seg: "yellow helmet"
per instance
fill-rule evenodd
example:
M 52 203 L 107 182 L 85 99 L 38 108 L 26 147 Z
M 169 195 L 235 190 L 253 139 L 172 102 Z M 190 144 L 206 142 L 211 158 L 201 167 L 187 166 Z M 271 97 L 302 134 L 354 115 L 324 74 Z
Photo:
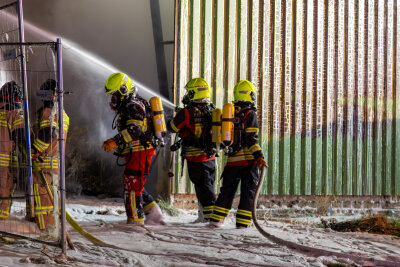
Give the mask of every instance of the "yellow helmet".
M 243 101 L 254 102 L 256 98 L 256 88 L 252 83 L 247 80 L 242 80 L 234 86 L 234 101 Z
M 192 78 L 185 86 L 186 91 L 187 89 L 187 95 L 190 101 L 199 99 L 208 98 L 210 97 L 210 91 L 208 83 L 202 78 Z
M 116 72 L 109 76 L 107 80 L 106 79 L 105 88 L 106 94 L 113 94 L 113 93 L 118 91 L 121 95 L 128 95 L 133 89 L 133 82 L 128 75 L 125 74 L 121 72 Z

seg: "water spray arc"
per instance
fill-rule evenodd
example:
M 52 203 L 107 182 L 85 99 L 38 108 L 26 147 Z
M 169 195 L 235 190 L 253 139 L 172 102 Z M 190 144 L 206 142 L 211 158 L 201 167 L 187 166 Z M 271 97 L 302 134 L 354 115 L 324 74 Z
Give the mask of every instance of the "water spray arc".
M 80 57 L 84 58 L 88 60 L 98 66 L 109 72 L 107 75 L 111 73 L 120 72 L 122 71 L 119 70 L 99 57 L 82 48 L 78 48 L 80 46 L 64 38 L 63 39 L 63 48 L 68 50 L 73 53 L 74 53 Z M 175 104 L 163 97 L 154 93 L 154 91 L 149 88 L 141 83 L 134 79 L 134 85 L 149 95 L 156 96 L 160 97 L 164 105 L 169 108 L 174 108 Z M 25 22 L 25 28 L 40 35 L 45 38 L 51 40 L 55 40 L 56 36 L 53 34 L 39 28 L 30 23 Z M 130 77 L 133 77 L 129 72 L 123 71 L 121 72 L 127 73 Z

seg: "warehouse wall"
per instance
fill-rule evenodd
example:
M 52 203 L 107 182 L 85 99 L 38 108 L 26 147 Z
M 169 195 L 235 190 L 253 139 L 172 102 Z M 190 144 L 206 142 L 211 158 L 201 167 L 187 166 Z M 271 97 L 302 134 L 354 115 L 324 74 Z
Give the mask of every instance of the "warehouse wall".
M 212 88 L 212 99 L 218 108 L 233 99 L 233 87 L 240 79 L 247 79 L 254 83 L 258 89 L 257 101 L 261 136 L 260 140 L 266 159 L 270 166 L 263 187 L 263 194 L 318 195 L 400 195 L 400 27 L 400 0 L 331 0 L 327 1 L 285 0 L 266 1 L 260 0 L 202 0 L 181 1 L 177 0 L 175 100 L 178 104 L 184 93 L 184 86 L 190 78 L 200 76 L 206 78 Z M 177 155 L 175 163 L 174 193 L 194 193 L 193 189 L 186 176 L 180 176 L 181 161 Z M 220 185 L 219 178 L 224 158 L 220 157 L 218 161 L 217 189 Z

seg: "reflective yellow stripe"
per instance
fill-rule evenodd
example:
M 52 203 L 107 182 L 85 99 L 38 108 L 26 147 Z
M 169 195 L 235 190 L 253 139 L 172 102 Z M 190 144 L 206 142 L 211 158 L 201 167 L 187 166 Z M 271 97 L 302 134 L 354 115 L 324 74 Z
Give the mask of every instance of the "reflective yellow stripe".
M 44 230 L 46 228 L 44 222 L 43 214 L 39 214 L 36 216 L 38 219 L 39 229 L 42 230 Z
M 172 128 L 175 132 L 179 132 L 179 130 L 175 125 L 172 119 L 170 122 L 171 129 Z
M 187 147 L 185 150 L 185 156 L 200 156 L 205 155 L 205 152 L 201 149 L 193 147 Z
M 251 211 L 244 210 L 238 209 L 237 212 L 237 214 L 241 215 L 250 216 L 251 218 L 252 214 Z
M 6 121 L 4 120 L 0 120 L 0 126 L 3 127 L 9 127 L 7 128 L 11 129 L 11 125 Z
M 140 120 L 131 119 L 127 121 L 127 125 L 136 125 L 142 127 L 143 127 L 144 123 L 144 122 Z
M 59 160 L 58 158 L 46 157 L 42 157 L 43 162 L 37 161 L 36 163 L 39 168 L 44 169 L 58 169 L 59 164 Z
M 236 222 L 239 223 L 246 225 L 250 225 L 251 224 L 251 220 L 249 220 L 241 218 L 236 218 Z
M 133 140 L 127 129 L 124 130 L 120 132 L 123 137 L 123 138 L 127 144 L 128 143 L 131 142 Z
M 254 133 L 259 132 L 259 129 L 258 128 L 248 127 L 250 128 L 246 128 L 245 131 L 247 133 Z
M 147 118 L 145 118 L 143 124 L 142 131 L 145 132 L 147 131 Z
M 45 120 L 40 122 L 40 127 L 50 127 L 50 121 L 49 120 Z
M 36 213 L 39 214 L 47 214 L 53 211 L 54 207 L 52 206 L 43 206 L 39 208 L 36 208 L 35 206 L 35 215 Z M 40 196 L 39 197 L 40 199 Z
M 122 150 L 123 151 L 118 153 L 123 154 L 124 154 L 132 152 L 142 151 L 145 150 L 144 146 L 140 145 L 139 146 L 135 146 L 130 148 L 129 147 Z M 152 144 L 148 143 L 149 146 Z
M 46 150 L 48 148 L 50 144 L 48 143 L 46 143 L 37 138 L 34 142 L 33 145 L 37 150 L 37 151 L 42 152 Z
M 198 152 L 195 153 L 193 152 L 189 153 L 185 153 L 185 156 L 201 156 L 205 154 L 204 152 L 200 152 L 202 153 Z
M 145 213 L 147 213 L 151 211 L 155 206 L 156 208 L 156 203 L 157 202 L 153 201 L 152 202 L 143 207 Z
M 214 214 L 211 215 L 210 218 L 220 221 L 222 221 L 227 217 L 225 216 L 218 215 L 214 213 Z
M 248 150 L 247 147 L 243 148 L 237 152 L 237 153 L 232 156 L 229 156 L 227 160 L 227 162 L 231 162 L 246 161 L 254 160 L 253 152 L 249 150 L 251 149 L 255 150 L 253 151 L 261 150 L 261 149 L 258 144 L 256 144 L 250 147 Z
M 254 145 L 249 148 L 249 150 L 252 154 L 253 153 L 257 151 L 261 150 L 261 147 L 257 144 Z
M 70 120 L 67 114 L 64 112 L 63 115 L 63 120 L 64 124 L 70 125 L 69 124 Z
M 135 193 L 134 191 L 130 191 L 130 200 L 131 206 L 130 204 L 132 214 L 133 214 L 134 219 L 138 217 L 137 215 L 136 204 Z
M 35 205 L 35 210 L 38 209 L 42 208 L 41 207 L 40 197 L 39 193 L 38 184 L 34 184 L 34 193 L 35 203 L 34 207 Z
M 0 210 L 0 218 L 7 218 L 9 217 L 9 213 L 10 205 L 8 205 L 7 210 Z
M 0 218 L 4 218 L 4 219 L 9 217 L 9 213 L 4 211 L 0 211 Z
M 50 120 L 44 120 L 40 122 L 40 128 L 45 127 L 50 127 L 50 125 L 55 128 L 57 127 L 57 122 L 53 121 L 50 123 Z
M 142 218 L 128 218 L 129 223 L 130 222 L 134 222 L 132 223 L 139 225 L 143 225 L 144 223 L 144 219 Z
M 11 131 L 11 125 L 8 123 L 7 118 L 7 113 L 9 112 L 3 112 L 5 111 L 1 112 L 0 113 L 0 126 L 4 127 L 8 127 Z
M 4 166 L 6 167 L 10 166 L 11 160 L 11 156 L 8 154 L 0 154 L 0 166 Z
M 128 221 L 135 223 L 133 224 L 138 224 L 142 225 L 144 221 L 144 218 L 139 218 L 139 216 L 137 212 L 137 208 L 135 195 L 135 191 L 130 191 L 130 201 L 131 205 L 130 206 L 133 217 L 129 218 L 128 216 Z
M 244 156 L 238 157 L 233 156 L 235 157 L 228 157 L 227 162 L 235 162 L 239 161 L 252 160 L 255 158 L 251 156 L 250 158 L 250 156 L 248 157 Z
M 35 209 L 35 214 L 48 214 L 53 211 L 53 210 L 52 206 L 51 208 L 43 209 L 44 208 L 40 209 Z
M 205 206 L 207 207 L 203 207 L 203 211 L 213 211 L 213 207 L 215 206 Z
M 216 206 L 215 207 L 214 205 L 213 210 L 221 213 L 229 214 L 229 211 L 231 210 L 228 209 Z
M 13 122 L 12 126 L 12 130 L 13 129 L 17 126 L 25 124 L 24 123 L 24 119 L 20 118 L 21 119 L 17 119 L 17 120 Z

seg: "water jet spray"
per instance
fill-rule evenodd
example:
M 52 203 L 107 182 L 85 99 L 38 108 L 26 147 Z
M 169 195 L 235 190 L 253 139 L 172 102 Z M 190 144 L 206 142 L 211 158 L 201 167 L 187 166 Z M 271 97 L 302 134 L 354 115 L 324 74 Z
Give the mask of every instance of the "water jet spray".
M 80 47 L 76 44 L 63 37 L 62 36 L 63 42 L 63 48 L 73 53 L 77 54 L 77 55 L 86 59 L 98 66 L 109 72 L 109 74 L 116 72 L 123 72 L 127 74 L 132 78 L 133 76 L 128 72 L 122 71 L 113 66 L 109 63 L 99 57 Z M 152 96 L 156 96 L 160 97 L 162 101 L 165 106 L 172 109 L 175 108 L 175 104 L 163 97 L 157 94 L 152 90 L 146 86 L 134 79 L 131 79 L 134 81 L 134 85 L 142 90 L 149 99 Z M 51 40 L 56 40 L 57 37 L 53 34 L 49 32 L 39 28 L 31 23 L 24 21 L 25 28 L 29 31 L 34 32 L 39 35 L 40 35 L 46 39 Z M 11 19 L 17 20 L 16 16 L 9 14 Z

